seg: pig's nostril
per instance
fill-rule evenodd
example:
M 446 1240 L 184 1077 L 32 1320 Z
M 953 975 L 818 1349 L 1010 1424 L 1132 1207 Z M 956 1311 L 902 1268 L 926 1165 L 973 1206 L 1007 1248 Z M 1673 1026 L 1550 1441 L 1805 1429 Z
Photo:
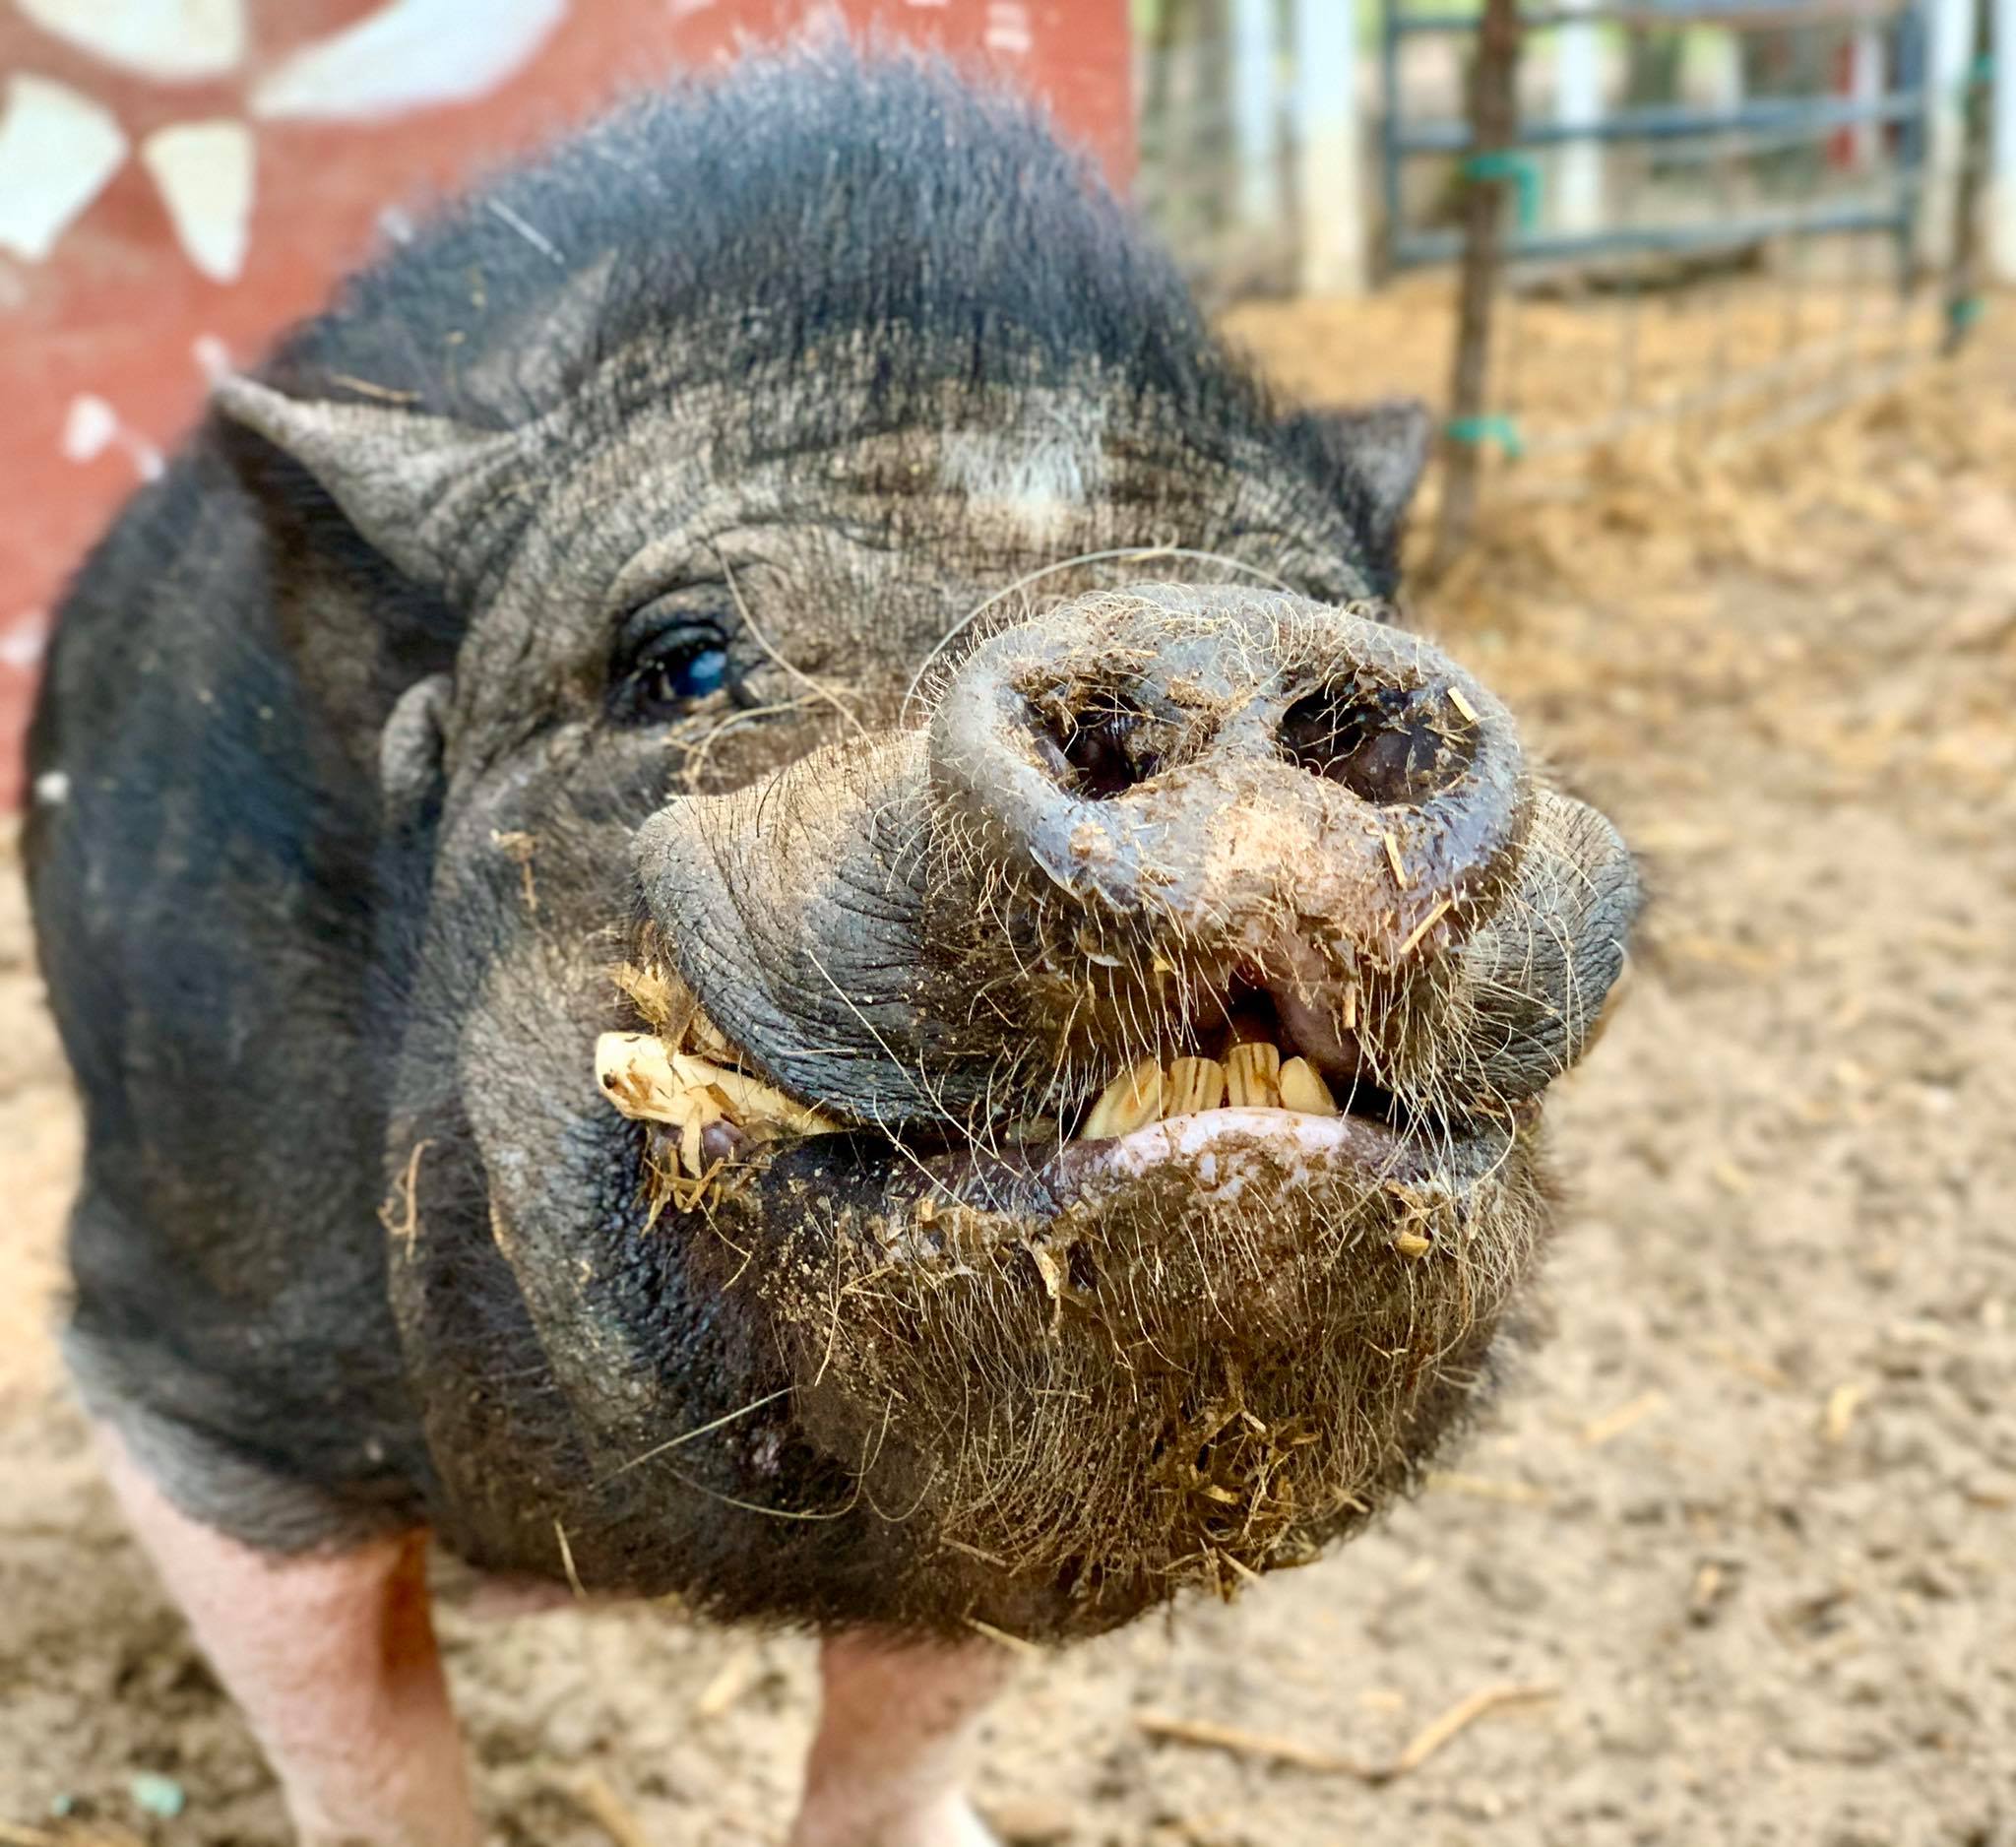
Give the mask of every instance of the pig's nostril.
M 1039 750 L 1059 782 L 1082 799 L 1102 800 L 1114 798 L 1154 775 L 1161 766 L 1160 755 L 1149 735 L 1153 729 L 1140 709 L 1122 697 L 1109 696 L 1066 715 L 1055 715 L 1040 721 Z
M 1140 780 L 1126 751 L 1124 732 L 1116 725 L 1109 723 L 1091 729 L 1077 729 L 1062 746 L 1063 754 L 1073 770 L 1077 792 L 1090 799 L 1106 799 L 1121 794 Z
M 1476 727 L 1445 691 L 1434 688 L 1363 687 L 1350 682 L 1317 690 L 1294 703 L 1285 712 L 1278 734 L 1283 755 L 1318 776 L 1339 783 L 1369 803 L 1416 805 L 1454 783 L 1475 756 Z

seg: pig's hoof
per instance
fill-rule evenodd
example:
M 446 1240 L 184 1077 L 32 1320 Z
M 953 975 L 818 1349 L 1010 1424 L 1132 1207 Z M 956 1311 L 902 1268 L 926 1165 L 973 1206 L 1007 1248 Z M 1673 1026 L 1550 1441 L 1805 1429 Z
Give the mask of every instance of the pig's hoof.
M 812 1805 L 801 1813 L 789 1839 L 789 1847 L 1001 1847 L 999 1842 L 963 1796 L 956 1795 L 896 1816 L 882 1812 L 872 1816 Z
M 997 1837 L 984 1823 L 963 1796 L 951 1808 L 948 1814 L 936 1825 L 936 1830 L 920 1839 L 918 1847 L 1001 1847 Z
M 1000 1847 L 1000 1842 L 965 1798 L 961 1795 L 917 1816 L 914 1831 L 901 1835 L 899 1847 Z

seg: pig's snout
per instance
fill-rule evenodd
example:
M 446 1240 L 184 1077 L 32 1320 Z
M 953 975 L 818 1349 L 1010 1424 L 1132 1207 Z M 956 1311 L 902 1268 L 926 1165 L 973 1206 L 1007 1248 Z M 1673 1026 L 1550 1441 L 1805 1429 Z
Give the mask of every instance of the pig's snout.
M 637 866 L 659 936 L 718 1028 L 785 1090 L 842 1116 L 880 1122 L 1044 1114 L 1154 1053 L 1216 1055 L 1229 1036 L 1276 1040 L 1329 1073 L 1481 1110 L 1533 1095 L 1575 1058 L 1614 976 L 1636 892 L 1627 856 L 1601 816 L 1532 784 L 1510 717 L 1490 693 L 1427 642 L 1364 615 L 1281 596 L 1211 587 L 1145 586 L 1081 598 L 982 642 L 944 683 L 927 728 L 835 748 L 733 796 L 671 801 L 639 833 Z
M 928 765 L 938 798 L 971 825 L 976 855 L 1014 873 L 1031 867 L 1106 919 L 1170 929 L 1199 946 L 1273 959 L 1287 942 L 1319 942 L 1390 965 L 1457 940 L 1505 886 L 1533 804 L 1511 717 L 1480 684 L 1428 644 L 1371 618 L 1284 597 L 1209 588 L 1146 586 L 1085 600 L 997 635 L 977 650 L 949 683 L 932 723 Z

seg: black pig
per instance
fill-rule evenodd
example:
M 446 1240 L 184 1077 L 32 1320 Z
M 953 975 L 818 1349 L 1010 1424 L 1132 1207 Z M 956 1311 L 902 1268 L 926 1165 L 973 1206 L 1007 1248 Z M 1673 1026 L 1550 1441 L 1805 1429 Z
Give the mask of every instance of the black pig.
M 1032 114 L 925 64 L 826 54 L 768 63 L 630 108 L 441 218 L 241 378 L 89 559 L 64 608 L 34 732 L 29 861 L 43 968 L 90 1118 L 67 1353 L 127 1506 L 274 1757 L 305 1838 L 459 1847 L 476 1835 L 426 1613 L 422 1535 L 486 1570 L 810 1626 L 826 1637 L 827 1710 L 794 1841 L 937 1847 L 983 1838 L 959 1790 L 959 1737 L 999 1673 L 974 1625 L 1061 1640 L 1305 1557 L 1390 1499 L 1477 1400 L 1547 1226 L 1537 1145 L 1542 1092 L 1582 1051 L 1620 965 L 1636 885 L 1608 823 L 1536 780 L 1502 706 L 1440 653 L 1386 623 L 1398 526 L 1425 446 L 1418 415 L 1286 414 L 1217 343 L 1162 256 Z

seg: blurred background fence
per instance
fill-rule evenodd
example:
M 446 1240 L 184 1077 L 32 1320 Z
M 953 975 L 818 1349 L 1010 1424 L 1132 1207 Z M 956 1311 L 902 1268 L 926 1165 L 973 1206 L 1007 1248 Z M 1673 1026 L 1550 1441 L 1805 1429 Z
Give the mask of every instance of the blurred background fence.
M 1444 554 L 1462 544 L 1481 451 L 1542 487 L 1545 463 L 1636 438 L 1712 450 L 1784 429 L 1896 379 L 1974 331 L 1990 281 L 2016 277 L 2016 59 L 1994 59 L 1997 25 L 2009 41 L 2016 0 L 1141 0 L 1135 7 L 1142 202 L 1220 301 L 1266 293 L 1378 291 L 1444 265 L 1464 271 L 1442 384 L 1448 468 L 1443 489 Z

